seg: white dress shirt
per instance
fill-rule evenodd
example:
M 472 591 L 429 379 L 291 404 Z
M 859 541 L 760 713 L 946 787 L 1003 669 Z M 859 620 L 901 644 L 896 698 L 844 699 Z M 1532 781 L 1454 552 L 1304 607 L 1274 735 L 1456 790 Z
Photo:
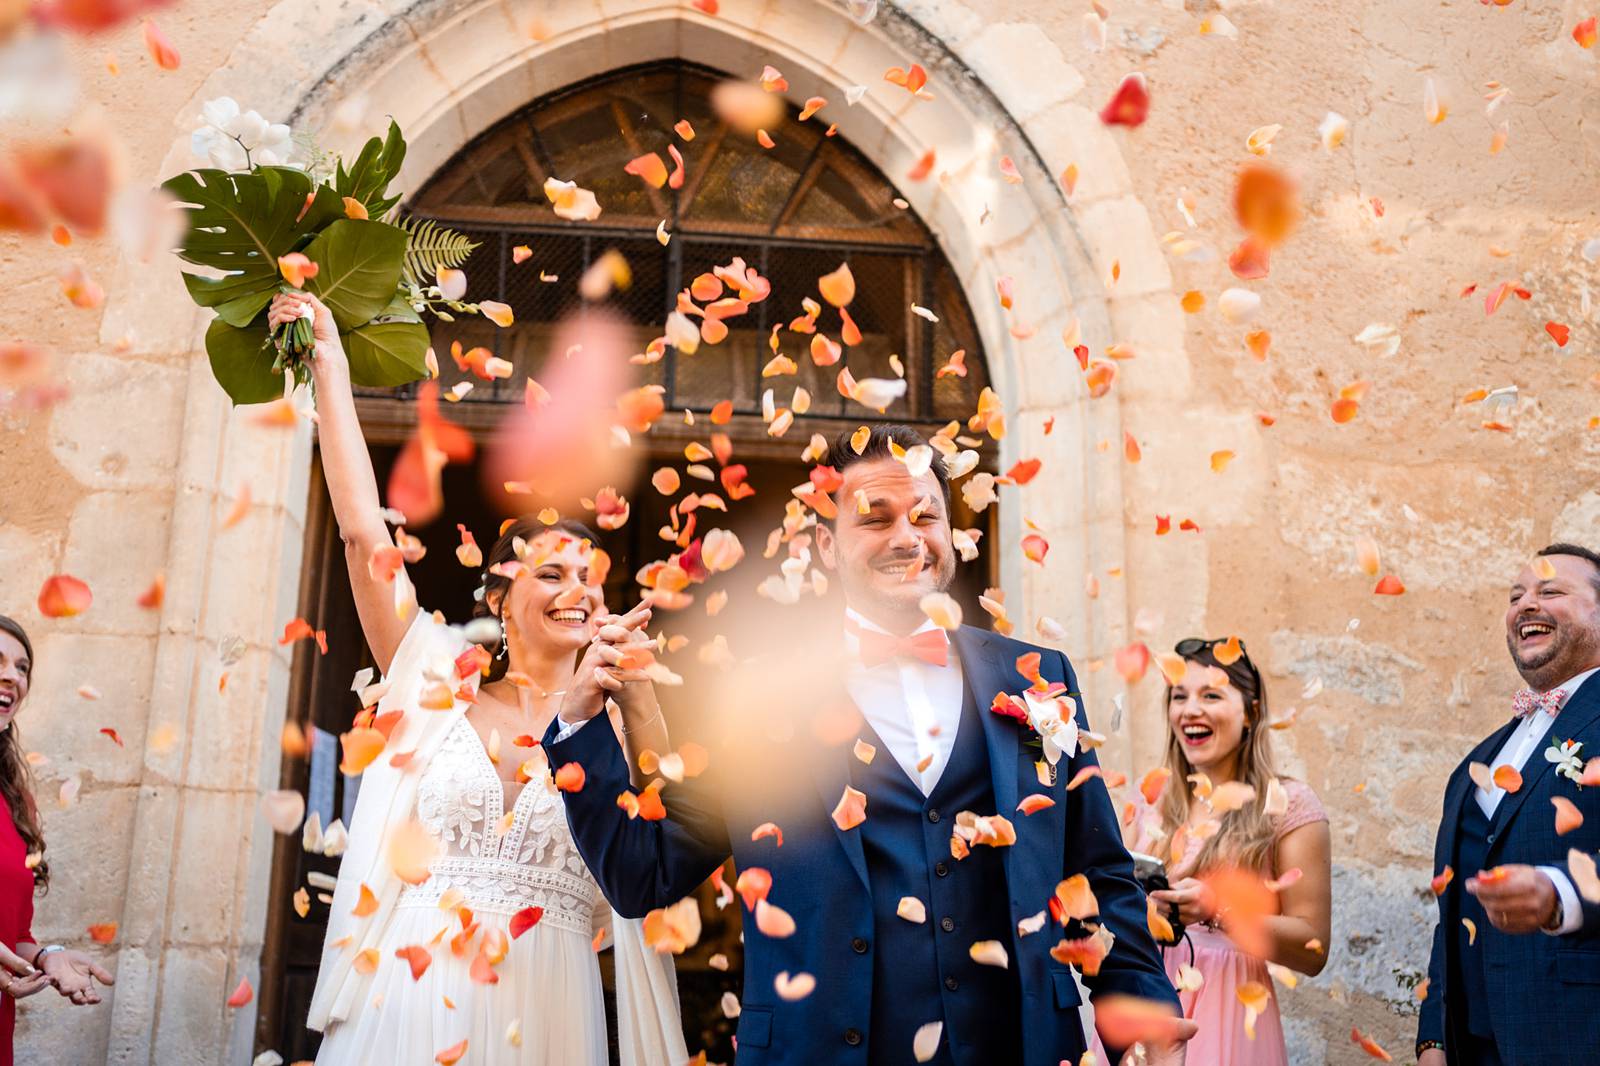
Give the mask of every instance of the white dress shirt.
M 1519 773 L 1537 752 L 1541 759 L 1545 739 L 1554 724 L 1560 718 L 1536 709 L 1518 724 L 1489 765 L 1492 772 L 1502 766 L 1509 766 Z M 1565 870 L 1557 866 L 1538 866 L 1554 886 L 1560 899 L 1563 913 L 1563 922 L 1561 927 L 1545 931 L 1556 935 L 1575 931 L 1582 926 L 1581 906 L 1577 892 Z M 1496 785 L 1486 790 L 1480 787 L 1475 790 L 1475 798 L 1485 815 L 1491 819 L 1506 794 L 1505 790 Z M 1563 705 L 1597 669 L 1591 669 L 1575 676 L 1557 687 L 1563 694 Z
M 851 657 L 846 679 L 846 691 L 893 757 L 924 795 L 931 794 L 949 760 L 959 728 L 964 697 L 963 676 L 956 651 L 952 645 L 946 666 L 940 667 L 916 658 L 898 656 L 870 669 L 858 659 L 859 641 L 846 627 L 845 646 Z M 887 632 L 851 608 L 846 615 L 860 629 Z M 936 628 L 931 620 L 907 636 Z M 925 769 L 917 769 L 927 759 Z

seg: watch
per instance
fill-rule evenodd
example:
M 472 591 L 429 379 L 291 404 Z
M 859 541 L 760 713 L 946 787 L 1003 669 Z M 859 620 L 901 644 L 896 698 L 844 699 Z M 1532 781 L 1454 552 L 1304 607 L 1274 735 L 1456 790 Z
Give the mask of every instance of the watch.
M 41 968 L 41 962 L 49 954 L 65 951 L 64 945 L 58 944 L 49 944 L 40 948 L 32 960 L 32 964 L 36 969 Z

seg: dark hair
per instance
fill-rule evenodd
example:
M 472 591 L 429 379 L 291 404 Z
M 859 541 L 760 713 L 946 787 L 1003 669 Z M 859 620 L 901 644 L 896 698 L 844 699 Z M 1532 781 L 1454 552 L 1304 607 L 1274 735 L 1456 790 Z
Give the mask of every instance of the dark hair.
M 34 796 L 34 778 L 22 747 L 14 717 L 11 724 L 0 736 L 0 793 L 9 808 L 12 819 L 30 857 L 38 857 L 32 872 L 36 889 L 41 895 L 48 890 L 49 868 L 44 859 L 45 843 L 38 809 Z M 17 621 L 0 614 L 0 630 L 9 634 L 22 644 L 30 662 L 30 681 L 34 654 L 32 644 L 26 632 Z
M 1544 547 L 1535 554 L 1539 557 L 1561 555 L 1581 558 L 1586 560 L 1591 564 L 1592 570 L 1590 580 L 1598 598 L 1600 598 L 1600 553 L 1576 544 L 1561 542 L 1557 542 Z
M 562 518 L 548 525 L 536 516 L 523 516 L 506 525 L 484 558 L 482 593 L 474 608 L 473 617 L 498 616 L 497 612 L 489 607 L 490 592 L 499 593 L 502 608 L 513 579 L 491 571 L 496 565 L 517 559 L 516 542 L 519 538 L 526 544 L 547 533 L 555 532 L 575 542 L 587 541 L 598 549 L 601 538 L 589 527 L 576 519 Z M 501 680 L 508 668 L 509 657 L 497 657 L 492 660 L 485 683 Z
M 831 444 L 827 461 L 841 476 L 849 466 L 862 462 L 893 458 L 890 446 L 891 442 L 906 450 L 928 443 L 916 429 L 904 424 L 892 423 L 880 423 L 870 427 L 866 442 L 858 453 L 851 440 L 857 430 L 843 430 Z M 949 476 L 942 454 L 935 448 L 930 468 L 939 485 L 947 519 L 951 518 L 951 498 Z

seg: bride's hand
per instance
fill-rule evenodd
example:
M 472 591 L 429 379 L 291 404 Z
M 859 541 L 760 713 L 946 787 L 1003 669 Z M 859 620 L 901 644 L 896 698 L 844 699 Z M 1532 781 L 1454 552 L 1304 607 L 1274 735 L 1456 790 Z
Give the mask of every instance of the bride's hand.
M 313 313 L 312 324 L 314 356 L 309 362 L 313 377 L 324 376 L 333 371 L 348 368 L 347 359 L 331 312 L 327 306 L 313 294 L 301 291 L 278 293 L 268 307 L 268 327 L 274 329 L 301 316 L 303 307 L 310 307 Z
M 650 639 L 644 630 L 651 618 L 650 607 L 642 604 L 627 616 L 603 616 L 595 640 L 599 655 L 607 665 L 610 679 L 620 687 L 607 689 L 613 694 L 626 721 L 641 722 L 658 713 L 653 684 L 646 670 L 654 660 L 656 642 Z

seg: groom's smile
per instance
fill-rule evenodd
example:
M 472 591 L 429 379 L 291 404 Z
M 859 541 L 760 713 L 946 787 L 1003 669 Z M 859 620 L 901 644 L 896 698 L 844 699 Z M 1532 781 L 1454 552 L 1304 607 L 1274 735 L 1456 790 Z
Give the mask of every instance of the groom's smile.
M 909 632 L 926 621 L 919 604 L 926 594 L 946 590 L 954 577 L 955 560 L 945 498 L 940 484 L 932 471 L 913 477 L 903 462 L 888 456 L 847 464 L 838 494 L 839 514 L 833 528 L 818 530 L 818 547 L 824 562 L 836 570 L 848 604 L 887 629 Z

